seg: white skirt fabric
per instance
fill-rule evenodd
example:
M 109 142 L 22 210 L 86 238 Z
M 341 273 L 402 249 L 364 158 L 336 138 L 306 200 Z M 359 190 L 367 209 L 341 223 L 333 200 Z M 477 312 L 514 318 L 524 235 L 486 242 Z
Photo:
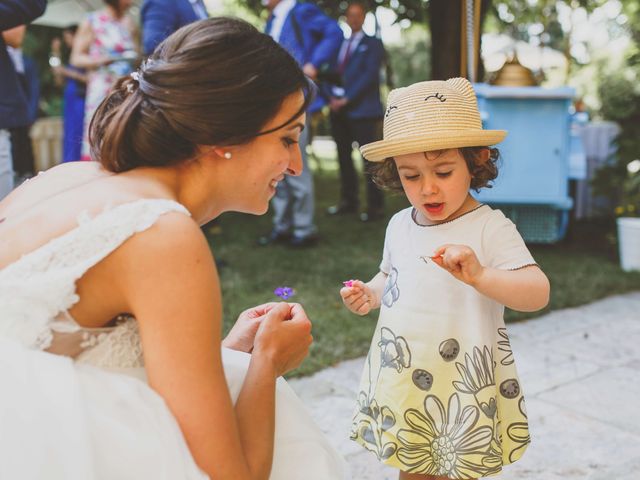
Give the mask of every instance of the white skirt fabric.
M 138 378 L 142 372 L 112 373 L 90 366 L 77 364 L 68 358 L 28 349 L 13 341 L 0 338 L 0 479 L 41 480 L 89 480 L 93 479 L 126 480 L 152 479 L 157 480 L 201 480 L 209 478 L 195 464 L 176 421 L 160 396 Z M 349 477 L 346 464 L 312 420 L 301 401 L 281 378 L 277 384 L 275 452 L 271 480 L 286 480 L 300 478 L 311 480 L 345 479 Z M 228 383 L 234 402 L 239 393 L 247 370 L 250 355 L 223 348 L 223 361 Z

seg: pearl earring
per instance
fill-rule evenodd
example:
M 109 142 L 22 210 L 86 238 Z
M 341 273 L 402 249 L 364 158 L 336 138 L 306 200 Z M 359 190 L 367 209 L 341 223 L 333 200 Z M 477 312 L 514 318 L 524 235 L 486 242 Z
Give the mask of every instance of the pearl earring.
M 227 159 L 231 159 L 232 157 L 232 153 L 227 151 L 227 152 L 224 153 L 224 157 Z

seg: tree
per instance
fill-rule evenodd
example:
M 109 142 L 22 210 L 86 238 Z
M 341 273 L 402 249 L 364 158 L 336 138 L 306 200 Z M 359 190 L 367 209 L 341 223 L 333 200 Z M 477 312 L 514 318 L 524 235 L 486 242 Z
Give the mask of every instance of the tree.
M 499 33 L 505 33 L 515 40 L 521 40 L 526 42 L 537 41 L 541 47 L 549 47 L 563 52 L 566 62 L 565 82 L 569 79 L 574 61 L 572 54 L 572 44 L 573 18 L 576 10 L 583 9 L 588 13 L 603 5 L 606 0 L 538 0 L 534 2 L 527 0 L 494 0 L 491 9 L 491 13 L 497 22 L 496 26 Z M 561 8 L 570 13 L 562 24 L 560 17 Z

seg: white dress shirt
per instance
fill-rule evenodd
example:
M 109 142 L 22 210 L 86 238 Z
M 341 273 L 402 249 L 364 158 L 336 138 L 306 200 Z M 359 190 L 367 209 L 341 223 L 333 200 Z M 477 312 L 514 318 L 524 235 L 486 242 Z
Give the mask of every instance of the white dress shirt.
M 282 31 L 283 26 L 290 11 L 294 8 L 296 4 L 296 0 L 283 0 L 275 6 L 272 12 L 273 20 L 269 34 L 276 42 L 278 42 Z
M 360 42 L 364 36 L 364 32 L 361 30 L 353 34 L 347 39 L 343 40 L 339 53 L 338 57 L 338 61 L 337 65 L 342 65 L 347 51 L 347 48 L 351 41 L 350 50 L 350 57 L 355 52 Z

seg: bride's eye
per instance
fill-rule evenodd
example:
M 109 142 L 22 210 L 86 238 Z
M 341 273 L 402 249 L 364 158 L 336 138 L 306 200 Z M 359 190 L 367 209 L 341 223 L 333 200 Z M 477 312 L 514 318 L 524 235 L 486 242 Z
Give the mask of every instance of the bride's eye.
M 297 141 L 293 139 L 288 137 L 284 137 L 283 139 L 282 137 L 283 146 L 284 144 L 285 148 L 288 148 L 293 145 L 298 143 Z

